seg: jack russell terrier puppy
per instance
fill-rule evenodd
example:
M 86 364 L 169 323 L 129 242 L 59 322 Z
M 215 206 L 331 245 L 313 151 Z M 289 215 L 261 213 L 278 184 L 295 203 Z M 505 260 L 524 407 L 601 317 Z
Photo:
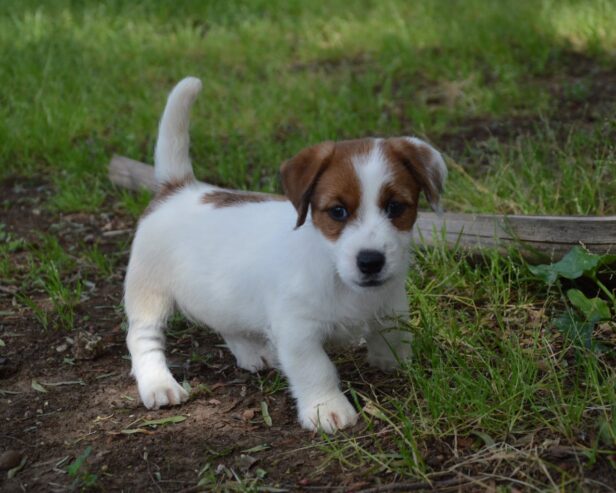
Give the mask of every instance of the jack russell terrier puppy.
M 281 176 L 286 197 L 224 189 L 195 180 L 189 156 L 189 111 L 202 85 L 199 79 L 188 77 L 172 90 L 161 120 L 155 154 L 155 173 L 160 189 L 140 221 L 134 238 L 125 283 L 125 306 L 129 324 L 127 342 L 140 396 L 147 409 L 180 404 L 189 397 L 167 368 L 164 352 L 164 325 L 175 307 L 191 320 L 210 327 L 222 336 L 240 367 L 252 372 L 275 366 L 284 372 L 297 403 L 299 422 L 303 428 L 331 433 L 356 423 L 358 413 L 340 390 L 337 371 L 324 349 L 326 341 L 365 338 L 369 363 L 388 371 L 410 356 L 410 334 L 402 328 L 410 312 L 404 285 L 410 262 L 411 230 L 416 219 L 420 190 L 435 209 L 448 171 L 440 154 L 425 142 L 411 137 L 324 142 L 307 148 L 281 166 Z

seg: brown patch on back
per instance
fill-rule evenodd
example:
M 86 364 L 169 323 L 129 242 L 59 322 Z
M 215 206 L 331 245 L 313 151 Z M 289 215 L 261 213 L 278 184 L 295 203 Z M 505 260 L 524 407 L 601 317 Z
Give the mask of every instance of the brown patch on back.
M 229 207 L 241 205 L 248 203 L 255 203 L 273 201 L 285 201 L 288 199 L 282 195 L 251 192 L 247 192 L 222 190 L 205 193 L 201 198 L 201 203 L 206 204 L 211 204 L 216 208 Z
M 337 240 L 348 223 L 356 218 L 361 198 L 361 186 L 353 165 L 353 158 L 371 152 L 375 142 L 371 139 L 360 139 L 336 143 L 328 164 L 321 174 L 314 188 L 310 201 L 313 224 L 323 233 L 325 237 L 333 241 Z M 344 206 L 350 214 L 346 221 L 337 221 L 331 218 L 328 211 L 335 206 Z
M 177 193 L 187 186 L 195 182 L 194 177 L 188 177 L 186 178 L 172 181 L 161 184 L 160 188 L 143 213 L 140 219 L 142 219 L 152 213 L 158 206 L 169 198 Z

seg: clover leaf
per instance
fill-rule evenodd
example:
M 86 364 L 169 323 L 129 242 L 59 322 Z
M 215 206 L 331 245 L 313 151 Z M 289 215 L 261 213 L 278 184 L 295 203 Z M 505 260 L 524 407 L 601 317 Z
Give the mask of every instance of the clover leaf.
M 604 300 L 598 297 L 588 298 L 579 290 L 575 289 L 571 289 L 567 291 L 567 296 L 572 305 L 579 309 L 585 317 L 587 321 L 594 323 L 611 319 L 611 313 L 608 303 Z
M 572 280 L 584 276 L 595 278 L 598 270 L 601 266 L 616 262 L 616 255 L 597 255 L 591 253 L 579 246 L 575 246 L 558 262 L 551 264 L 543 265 L 529 266 L 530 272 L 548 284 L 552 284 L 560 277 Z

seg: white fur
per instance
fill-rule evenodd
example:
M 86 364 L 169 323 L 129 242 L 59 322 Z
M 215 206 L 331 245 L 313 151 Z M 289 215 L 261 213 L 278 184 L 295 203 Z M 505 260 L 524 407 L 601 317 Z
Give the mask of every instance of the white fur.
M 376 250 L 385 253 L 386 263 L 380 274 L 381 280 L 392 280 L 401 275 L 405 276 L 409 262 L 409 244 L 411 237 L 411 232 L 401 232 L 394 227 L 379 205 L 379 195 L 381 188 L 391 177 L 378 142 L 370 154 L 358 156 L 354 161 L 354 169 L 360 181 L 362 194 L 357 220 L 347 225 L 337 242 L 335 254 L 337 271 L 344 282 L 356 290 L 362 291 L 366 289 L 357 285 L 361 282 L 361 275 L 356 264 L 356 259 L 360 250 Z
M 309 219 L 296 230 L 297 213 L 290 202 L 278 201 L 239 204 L 219 208 L 201 201 L 203 194 L 216 188 L 196 181 L 168 198 L 140 222 L 133 245 L 125 283 L 125 304 L 129 322 L 127 341 L 142 402 L 149 408 L 181 403 L 189 397 L 171 375 L 165 362 L 163 332 L 166 320 L 175 306 L 192 320 L 210 327 L 222 335 L 242 368 L 253 372 L 269 366 L 279 366 L 289 380 L 291 390 L 297 401 L 299 420 L 303 428 L 330 432 L 355 424 L 357 412 L 340 390 L 337 371 L 322 347 L 327 340 L 365 337 L 368 341 L 368 361 L 384 369 L 391 369 L 409 355 L 408 333 L 396 329 L 398 317 L 408 317 L 408 304 L 404 286 L 409 260 L 410 233 L 397 231 L 377 206 L 378 189 L 388 176 L 378 145 L 372 153 L 353 162 L 363 190 L 358 220 L 347 226 L 337 241 L 327 240 Z M 162 181 L 178 180 L 192 175 L 188 150 L 188 111 L 200 87 L 199 80 L 188 78 L 178 84 L 171 94 L 161 122 L 156 155 L 156 176 Z M 385 252 L 387 260 L 383 273 L 384 285 L 372 288 L 358 287 L 359 275 L 355 259 L 360 249 L 378 249 Z
M 177 179 L 194 178 L 189 152 L 189 112 L 192 105 L 202 87 L 201 81 L 193 77 L 186 77 L 173 90 L 170 95 L 159 126 L 159 137 L 157 141 L 155 152 L 155 176 L 159 184 Z

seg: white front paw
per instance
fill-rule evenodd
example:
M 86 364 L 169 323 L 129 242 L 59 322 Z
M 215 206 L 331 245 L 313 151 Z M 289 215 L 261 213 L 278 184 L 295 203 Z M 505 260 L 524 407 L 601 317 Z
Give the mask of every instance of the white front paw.
M 178 384 L 169 371 L 165 368 L 164 370 L 158 370 L 137 377 L 139 393 L 142 401 L 146 408 L 151 409 L 157 409 L 164 406 L 180 404 L 188 399 L 188 394 L 186 390 Z
M 312 431 L 319 429 L 327 433 L 333 433 L 341 429 L 354 425 L 357 421 L 358 415 L 354 408 L 343 394 L 339 392 L 323 399 L 306 406 L 300 407 L 299 412 L 299 420 L 302 427 Z

